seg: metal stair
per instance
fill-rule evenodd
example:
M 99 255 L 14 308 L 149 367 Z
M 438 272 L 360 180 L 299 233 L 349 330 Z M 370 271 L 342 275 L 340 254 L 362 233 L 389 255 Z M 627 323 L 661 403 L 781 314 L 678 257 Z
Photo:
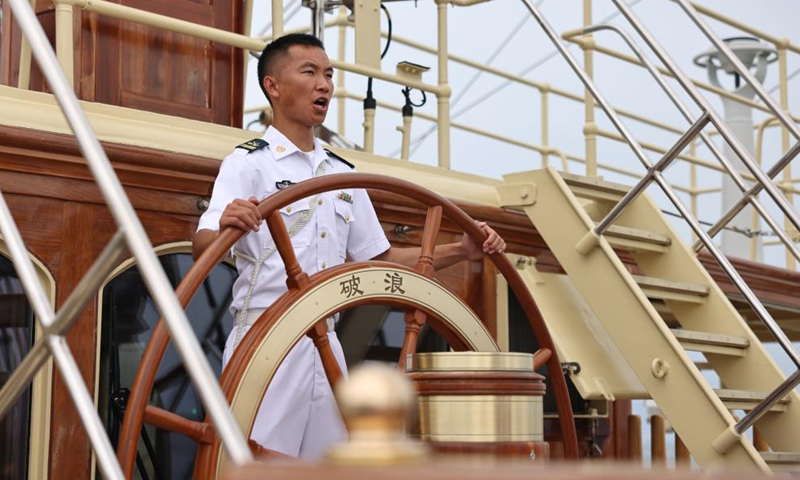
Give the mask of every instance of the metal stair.
M 593 178 L 564 175 L 549 169 L 508 175 L 501 199 L 512 206 L 523 208 L 601 324 L 652 397 L 703 468 L 750 471 L 783 471 L 793 468 L 800 454 L 769 452 L 763 457 L 745 437 L 724 453 L 717 452 L 713 445 L 720 435 L 736 423 L 729 409 L 749 410 L 786 379 L 736 310 L 696 258 L 694 251 L 675 234 L 657 206 L 645 195 L 637 196 L 600 239 L 596 247 L 582 253 L 576 247 L 627 191 L 626 187 Z M 792 391 L 755 423 L 761 434 L 775 452 L 800 452 L 800 396 Z M 725 389 L 714 391 L 686 351 L 699 351 L 705 355 L 708 366 L 718 374 Z M 635 261 L 639 272 L 632 274 L 614 250 L 625 250 Z M 509 202 L 515 191 L 535 192 L 535 198 Z M 669 310 L 669 325 L 659 312 Z

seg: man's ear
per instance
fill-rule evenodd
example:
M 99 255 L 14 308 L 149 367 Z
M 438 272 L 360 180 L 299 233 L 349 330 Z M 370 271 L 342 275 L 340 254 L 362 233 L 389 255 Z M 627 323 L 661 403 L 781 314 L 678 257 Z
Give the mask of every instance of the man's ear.
M 271 76 L 265 76 L 263 80 L 263 85 L 265 90 L 269 96 L 269 98 L 274 100 L 280 96 L 278 86 L 275 78 Z

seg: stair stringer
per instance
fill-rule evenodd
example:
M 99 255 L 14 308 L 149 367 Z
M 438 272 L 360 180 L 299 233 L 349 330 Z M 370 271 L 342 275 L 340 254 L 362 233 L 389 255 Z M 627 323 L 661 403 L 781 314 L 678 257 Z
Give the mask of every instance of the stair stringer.
M 729 470 L 769 472 L 769 468 L 748 440 L 739 441 L 723 455 L 710 446 L 717 436 L 734 424 L 733 418 L 680 345 L 606 240 L 600 237 L 598 247 L 583 256 L 574 247 L 595 224 L 554 169 L 548 169 L 505 175 L 506 182 L 517 184 L 530 184 L 536 193 L 535 202 L 523 208 L 584 298 L 591 306 L 603 326 L 625 357 L 634 372 L 656 402 L 703 469 L 725 468 Z

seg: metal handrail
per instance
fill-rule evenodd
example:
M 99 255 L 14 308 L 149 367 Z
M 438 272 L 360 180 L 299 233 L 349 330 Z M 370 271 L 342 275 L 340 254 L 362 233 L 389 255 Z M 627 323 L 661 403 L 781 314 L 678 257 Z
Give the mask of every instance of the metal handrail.
M 8 0 L 21 30 L 30 43 L 34 55 L 67 120 L 77 139 L 88 165 L 130 251 L 138 263 L 148 289 L 162 315 L 166 319 L 179 354 L 233 462 L 240 465 L 252 461 L 252 456 L 242 434 L 234 420 L 226 401 L 196 337 L 153 250 L 152 246 L 109 161 L 88 122 L 44 32 L 27 0 Z M 0 194 L 0 227 L 9 247 L 32 307 L 44 329 L 49 348 L 60 371 L 93 446 L 102 472 L 106 478 L 123 479 L 123 475 L 90 395 L 63 336 L 52 331 L 55 315 L 41 287 L 37 282 L 34 270 L 8 207 Z M 87 290 L 78 292 L 77 302 L 90 298 L 97 292 Z
M 689 213 L 663 178 L 658 168 L 669 161 L 667 154 L 656 166 L 650 164 L 642 149 L 598 90 L 591 79 L 561 43 L 555 32 L 538 10 L 529 0 L 522 0 L 525 5 L 596 101 L 606 113 L 611 122 L 624 137 L 642 164 L 648 169 L 647 175 L 639 185 L 655 181 L 709 251 L 746 300 L 780 344 L 796 366 L 800 366 L 800 357 L 785 334 L 722 252 L 718 249 L 709 235 Z M 679 70 L 646 30 L 623 1 L 613 0 L 618 8 L 677 78 L 694 100 L 703 107 L 704 115 L 701 119 L 710 119 L 759 181 L 764 183 L 764 172 L 752 161 L 724 123 L 706 101 L 693 88 L 683 72 Z M 598 244 L 599 238 L 595 227 L 576 246 L 577 250 L 586 252 Z M 800 380 L 800 376 L 794 375 L 767 399 L 776 402 L 773 397 L 791 389 L 793 384 Z M 757 408 L 759 415 L 768 410 L 768 404 L 762 402 Z M 739 422 L 735 427 L 735 431 L 741 433 L 746 428 L 746 424 Z M 768 179 L 764 188 L 774 193 L 775 187 Z M 784 197 L 776 195 L 776 203 L 786 203 Z M 618 212 L 625 208 L 622 201 L 614 209 Z M 685 137 L 697 129 L 697 122 Z M 749 422 L 755 422 L 755 414 L 750 417 Z M 625 200 L 630 201 L 634 195 L 627 195 Z M 790 205 L 788 209 L 789 214 L 794 213 Z
M 768 179 L 762 179 L 763 173 L 726 125 L 691 85 L 687 85 L 685 76 L 658 44 L 629 7 L 622 0 L 614 0 L 615 4 L 631 24 L 659 57 L 666 67 L 671 70 L 690 95 L 706 112 L 711 114 L 718 129 L 737 155 L 759 180 L 745 195 L 756 195 L 760 190 L 759 186 L 767 190 L 795 227 L 800 229 L 800 222 L 795 211 L 781 194 L 778 199 L 773 193 L 777 190 L 771 179 L 787 165 L 800 150 L 800 142 L 787 152 L 768 173 Z M 800 139 L 800 130 L 788 116 L 775 102 L 763 87 L 717 35 L 709 27 L 687 0 L 676 0 L 695 24 L 748 82 L 757 94 L 784 125 L 796 138 Z M 740 436 L 762 416 L 781 398 L 793 389 L 800 381 L 800 370 L 799 369 L 733 427 L 734 432 Z M 800 369 L 800 357 L 790 341 L 771 316 L 761 316 L 757 309 L 756 312 L 796 366 Z M 742 200 L 728 212 L 741 210 Z M 727 431 L 720 435 L 720 441 L 730 437 Z M 721 441 L 720 447 L 732 445 Z
M 717 129 L 757 180 L 738 205 L 746 203 L 747 197 L 758 193 L 757 186 L 762 186 L 770 195 L 795 226 L 800 225 L 800 220 L 793 208 L 759 167 L 708 102 L 694 87 L 684 73 L 651 35 L 631 9 L 622 0 L 613 0 L 617 7 L 667 68 L 672 71 L 678 81 L 697 104 L 710 115 Z M 758 315 L 796 366 L 800 368 L 800 355 L 794 348 L 792 343 L 737 273 L 732 268 L 730 274 L 724 264 L 731 265 L 710 240 L 711 233 L 703 232 L 699 237 L 712 254 L 718 261 L 750 305 Z M 784 162 L 799 151 L 800 147 L 795 146 L 778 163 Z M 731 273 L 737 277 L 738 281 L 731 277 Z
M 675 93 L 673 89 L 666 83 L 653 63 L 649 60 L 627 32 L 619 26 L 613 25 L 597 25 L 581 29 L 582 33 L 591 33 L 602 30 L 609 30 L 619 35 L 639 59 L 643 65 L 649 72 L 687 121 L 693 121 L 690 111 Z M 746 196 L 746 198 L 776 234 L 796 259 L 800 261 L 800 250 L 795 246 L 793 241 L 784 230 L 772 217 L 763 206 L 756 196 Z M 740 191 L 745 192 L 749 189 L 741 176 L 707 134 L 700 132 L 700 137 L 709 149 L 721 164 L 725 170 L 733 179 Z M 598 234 L 602 232 L 596 230 Z

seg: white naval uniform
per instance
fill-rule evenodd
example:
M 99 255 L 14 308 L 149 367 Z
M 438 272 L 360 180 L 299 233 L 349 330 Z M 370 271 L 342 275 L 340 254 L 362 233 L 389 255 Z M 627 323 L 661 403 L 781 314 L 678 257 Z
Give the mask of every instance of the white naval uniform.
M 266 393 L 250 436 L 264 447 L 297 457 L 317 458 L 332 444 L 344 439 L 346 434 L 318 354 L 310 339 L 304 336 L 280 366 Z M 314 152 L 303 153 L 273 126 L 262 137 L 269 145 L 254 151 L 238 148 L 223 161 L 215 182 L 209 208 L 201 217 L 198 229 L 218 230 L 220 217 L 226 206 L 235 199 L 255 198 L 262 200 L 289 182 L 297 183 L 317 175 L 353 172 L 351 167 L 338 159 L 329 158 L 316 138 Z M 320 194 L 312 220 L 291 238 L 298 261 L 303 270 L 310 275 L 323 269 L 343 263 L 348 254 L 353 261 L 367 261 L 390 248 L 367 194 L 363 189 L 343 189 Z M 247 309 L 250 323 L 286 291 L 286 272 L 280 256 L 277 252 L 267 258 L 260 267 L 252 296 Z M 264 250 L 275 246 L 265 222 L 258 232 L 250 232 L 236 244 L 235 250 L 257 259 Z M 239 275 L 234 284 L 231 309 L 234 315 L 242 308 L 254 266 L 252 262 L 237 256 L 236 263 Z M 302 199 L 280 210 L 287 227 L 297 218 L 298 212 L 309 209 L 309 199 Z M 231 356 L 238 335 L 235 325 L 226 343 L 223 359 L 223 369 Z M 341 347 L 333 331 L 329 335 L 332 349 L 344 373 L 346 369 Z

